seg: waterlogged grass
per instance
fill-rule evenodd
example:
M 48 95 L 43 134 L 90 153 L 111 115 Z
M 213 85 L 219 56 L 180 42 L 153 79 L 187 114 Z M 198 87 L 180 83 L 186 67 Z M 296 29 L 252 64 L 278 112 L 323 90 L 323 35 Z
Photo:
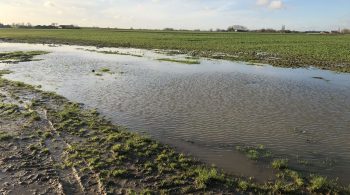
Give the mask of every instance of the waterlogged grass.
M 100 71 L 103 72 L 110 72 L 110 69 L 108 68 L 101 68 Z
M 33 61 L 33 57 L 40 55 L 46 54 L 49 52 L 41 51 L 16 51 L 14 52 L 0 52 L 0 62 L 3 63 L 15 63 Z
M 104 73 L 115 74 L 112 72 L 111 71 L 109 68 L 102 67 L 104 68 L 101 68 L 98 70 L 97 71 L 93 70 L 95 76 L 103 76 Z
M 275 159 L 272 163 L 272 168 L 277 169 L 284 169 L 288 168 L 288 159 Z
M 7 141 L 12 139 L 13 137 L 13 136 L 5 132 L 0 131 L 0 141 Z
M 14 104 L 0 103 L 0 117 L 8 118 L 12 118 L 16 117 L 21 114 L 20 110 L 18 106 Z
M 225 176 L 217 171 L 215 168 L 207 169 L 209 168 L 198 168 L 194 171 L 198 174 L 195 181 L 196 187 L 196 188 L 200 189 L 204 189 L 214 184 L 215 186 L 215 182 L 221 182 L 225 181 Z
M 260 145 L 256 147 L 250 146 L 237 146 L 236 149 L 237 150 L 245 154 L 249 159 L 256 160 L 270 158 L 272 154 L 271 153 L 270 151 L 266 150 L 264 146 L 262 145 Z
M 253 33 L 228 33 L 206 32 L 178 32 L 125 30 L 103 29 L 54 30 L 12 29 L 0 29 L 0 38 L 11 41 L 38 43 L 50 43 L 88 45 L 92 45 L 102 47 L 127 47 L 151 49 L 159 49 L 172 50 L 198 57 L 206 57 L 239 61 L 249 61 L 255 63 L 271 64 L 276 66 L 289 67 L 306 67 L 313 66 L 318 68 L 344 72 L 350 72 L 350 35 L 320 35 L 296 34 L 275 34 Z
M 313 192 L 318 192 L 320 193 L 326 191 L 336 185 L 336 182 L 334 181 L 329 180 L 325 177 L 320 176 L 316 175 L 312 175 L 311 178 L 310 183 L 309 190 Z
M 9 70 L 8 70 L 0 70 L 0 77 L 6 74 L 9 74 L 13 72 Z
M 143 57 L 143 55 L 140 55 L 127 52 L 128 53 L 116 51 L 104 51 L 89 49 L 85 49 L 85 51 L 100 53 L 107 54 L 122 55 L 126 55 L 136 57 Z
M 200 64 L 200 61 L 196 60 L 179 59 L 166 58 L 160 58 L 156 60 L 160 61 L 173 62 L 177 63 L 188 64 Z

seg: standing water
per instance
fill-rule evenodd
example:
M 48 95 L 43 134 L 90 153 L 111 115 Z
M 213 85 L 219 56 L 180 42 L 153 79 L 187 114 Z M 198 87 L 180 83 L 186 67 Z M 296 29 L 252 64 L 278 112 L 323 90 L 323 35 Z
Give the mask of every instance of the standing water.
M 188 153 L 210 164 L 214 164 L 228 172 L 238 175 L 251 176 L 264 179 L 271 177 L 272 171 L 264 165 L 247 158 L 236 150 L 237 146 L 254 146 L 263 145 L 274 154 L 302 162 L 307 162 L 310 166 L 299 165 L 298 169 L 306 171 L 314 171 L 332 178 L 338 178 L 344 184 L 350 184 L 350 74 L 342 74 L 316 69 L 292 69 L 271 67 L 267 65 L 261 66 L 225 61 L 200 59 L 200 64 L 194 65 L 158 61 L 157 58 L 184 58 L 185 56 L 167 56 L 149 50 L 105 48 L 96 50 L 101 51 L 116 51 L 120 54 L 133 54 L 127 55 L 105 54 L 91 51 L 97 49 L 92 47 L 68 46 L 50 47 L 46 45 L 6 43 L 0 43 L 0 51 L 37 50 L 51 51 L 50 54 L 37 57 L 44 60 L 14 64 L 0 64 L 0 69 L 9 69 L 15 72 L 4 77 L 13 80 L 21 81 L 34 85 L 42 85 L 43 89 L 57 92 L 71 100 L 83 103 L 89 107 L 97 108 L 102 114 L 108 117 L 114 122 L 125 126 L 140 133 L 149 135 L 157 140 L 175 147 L 180 151 Z

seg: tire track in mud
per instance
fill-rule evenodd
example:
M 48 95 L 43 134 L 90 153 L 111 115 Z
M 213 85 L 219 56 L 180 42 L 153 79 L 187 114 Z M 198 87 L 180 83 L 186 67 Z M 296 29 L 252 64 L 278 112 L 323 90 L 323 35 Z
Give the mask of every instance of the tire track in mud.
M 63 192 L 66 194 L 97 194 L 95 193 L 102 194 L 106 194 L 103 187 L 97 178 L 99 178 L 97 174 L 93 173 L 89 175 L 85 175 L 80 172 L 78 167 L 72 166 L 70 171 L 65 170 L 61 170 L 60 176 L 62 184 Z M 56 153 L 56 163 L 62 162 L 62 158 L 63 160 L 67 154 L 64 150 L 71 147 L 71 146 L 64 137 L 63 135 L 68 136 L 63 133 L 59 133 L 55 128 L 52 122 L 48 119 L 47 114 L 47 110 L 43 110 L 42 113 L 43 119 L 47 124 L 53 135 L 53 139 L 57 142 L 52 142 L 52 140 L 48 140 L 49 150 Z M 70 140 L 79 140 L 79 137 L 70 137 Z M 60 151 L 58 155 L 57 151 Z M 88 166 L 86 162 L 84 163 Z
M 16 108 L 17 115 L 11 118 L 5 117 L 0 117 L 0 131 L 16 136 L 10 140 L 1 140 L 0 150 L 2 151 L 0 155 L 0 193 L 3 194 L 94 194 L 106 194 L 103 190 L 103 185 L 98 181 L 96 173 L 92 173 L 88 175 L 81 173 L 78 168 L 74 167 L 70 168 L 64 168 L 62 164 L 66 155 L 65 149 L 69 147 L 68 139 L 62 136 L 64 133 L 57 132 L 52 123 L 47 117 L 47 110 L 43 109 L 39 110 L 32 107 L 28 106 L 31 102 L 15 93 L 9 93 L 1 89 L 1 102 Z M 35 112 L 39 115 L 37 119 L 32 120 L 23 114 L 23 112 L 33 113 Z M 78 139 L 70 136 L 69 140 L 76 140 Z M 36 135 L 40 129 L 40 135 Z

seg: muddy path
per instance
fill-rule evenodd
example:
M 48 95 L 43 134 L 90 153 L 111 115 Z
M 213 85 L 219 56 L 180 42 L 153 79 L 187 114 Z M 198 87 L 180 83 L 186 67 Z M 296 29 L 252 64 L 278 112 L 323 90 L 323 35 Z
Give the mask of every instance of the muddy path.
M 2 103 L 1 104 L 1 124 L 0 128 L 1 134 L 1 157 L 0 166 L 2 171 L 1 178 L 2 187 L 1 192 L 5 194 L 85 194 L 90 191 L 93 194 L 97 193 L 99 189 L 92 186 L 84 189 L 79 174 L 73 169 L 61 169 L 62 164 L 65 154 L 64 150 L 68 147 L 68 143 L 64 140 L 69 138 L 60 136 L 47 117 L 47 112 L 45 108 L 35 108 L 33 105 L 35 99 L 40 97 L 36 94 L 24 91 L 19 91 L 7 87 L 0 90 Z

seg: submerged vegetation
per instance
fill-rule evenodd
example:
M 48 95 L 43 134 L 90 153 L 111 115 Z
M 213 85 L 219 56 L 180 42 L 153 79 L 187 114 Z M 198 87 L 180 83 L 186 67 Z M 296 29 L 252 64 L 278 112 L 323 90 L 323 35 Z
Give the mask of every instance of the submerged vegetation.
M 89 49 L 85 49 L 85 51 L 100 53 L 104 54 L 108 54 L 123 55 L 127 55 L 137 57 L 143 57 L 143 55 L 135 54 L 127 52 L 113 51 L 104 51 Z
M 86 109 L 83 105 L 71 102 L 65 98 L 50 92 L 45 92 L 29 85 L 0 78 L 0 90 L 2 101 L 0 105 L 0 123 L 9 125 L 0 125 L 0 157 L 4 163 L 0 163 L 5 178 L 12 178 L 1 182 L 8 182 L 10 187 L 5 187 L 2 191 L 9 193 L 25 194 L 34 188 L 41 193 L 84 194 L 184 194 L 218 194 L 251 193 L 262 194 L 273 193 L 280 194 L 291 193 L 296 194 L 315 193 L 334 193 L 345 194 L 350 193 L 349 189 L 323 177 L 313 175 L 307 176 L 288 168 L 287 161 L 276 159 L 273 163 L 277 173 L 276 180 L 259 183 L 253 180 L 225 174 L 216 168 L 207 166 L 183 154 L 178 153 L 173 149 L 149 138 L 129 131 L 124 127 L 112 124 L 95 110 Z M 272 155 L 262 146 L 256 148 L 250 147 L 242 147 L 236 149 L 246 152 L 251 159 L 267 158 Z M 8 71 L 1 71 L 1 74 L 11 73 Z M 15 190 L 24 190 L 19 192 Z
M 16 29 L 2 29 L 0 32 L 0 39 L 8 41 L 39 43 L 48 43 L 90 45 L 101 47 L 128 47 L 150 49 L 174 50 L 184 54 L 197 57 L 205 57 L 257 63 L 271 64 L 276 66 L 289 67 L 308 67 L 313 66 L 318 68 L 343 72 L 350 72 L 350 48 L 349 44 L 350 40 L 350 35 L 324 35 L 294 34 L 242 33 L 199 32 L 183 32 L 147 31 L 103 29 L 50 30 Z
M 13 52 L 0 52 L 0 63 L 15 63 L 33 61 L 34 56 L 46 54 L 49 52 L 43 51 L 17 51 Z
M 196 60 L 192 60 L 188 59 L 184 60 L 185 59 L 180 59 L 164 58 L 159 58 L 161 59 L 156 59 L 160 61 L 172 62 L 186 64 L 200 64 L 200 61 Z
M 268 150 L 267 151 L 263 145 L 260 145 L 256 147 L 248 146 L 237 146 L 236 149 L 237 150 L 245 154 L 249 159 L 254 160 L 260 160 L 269 158 L 273 155 Z

